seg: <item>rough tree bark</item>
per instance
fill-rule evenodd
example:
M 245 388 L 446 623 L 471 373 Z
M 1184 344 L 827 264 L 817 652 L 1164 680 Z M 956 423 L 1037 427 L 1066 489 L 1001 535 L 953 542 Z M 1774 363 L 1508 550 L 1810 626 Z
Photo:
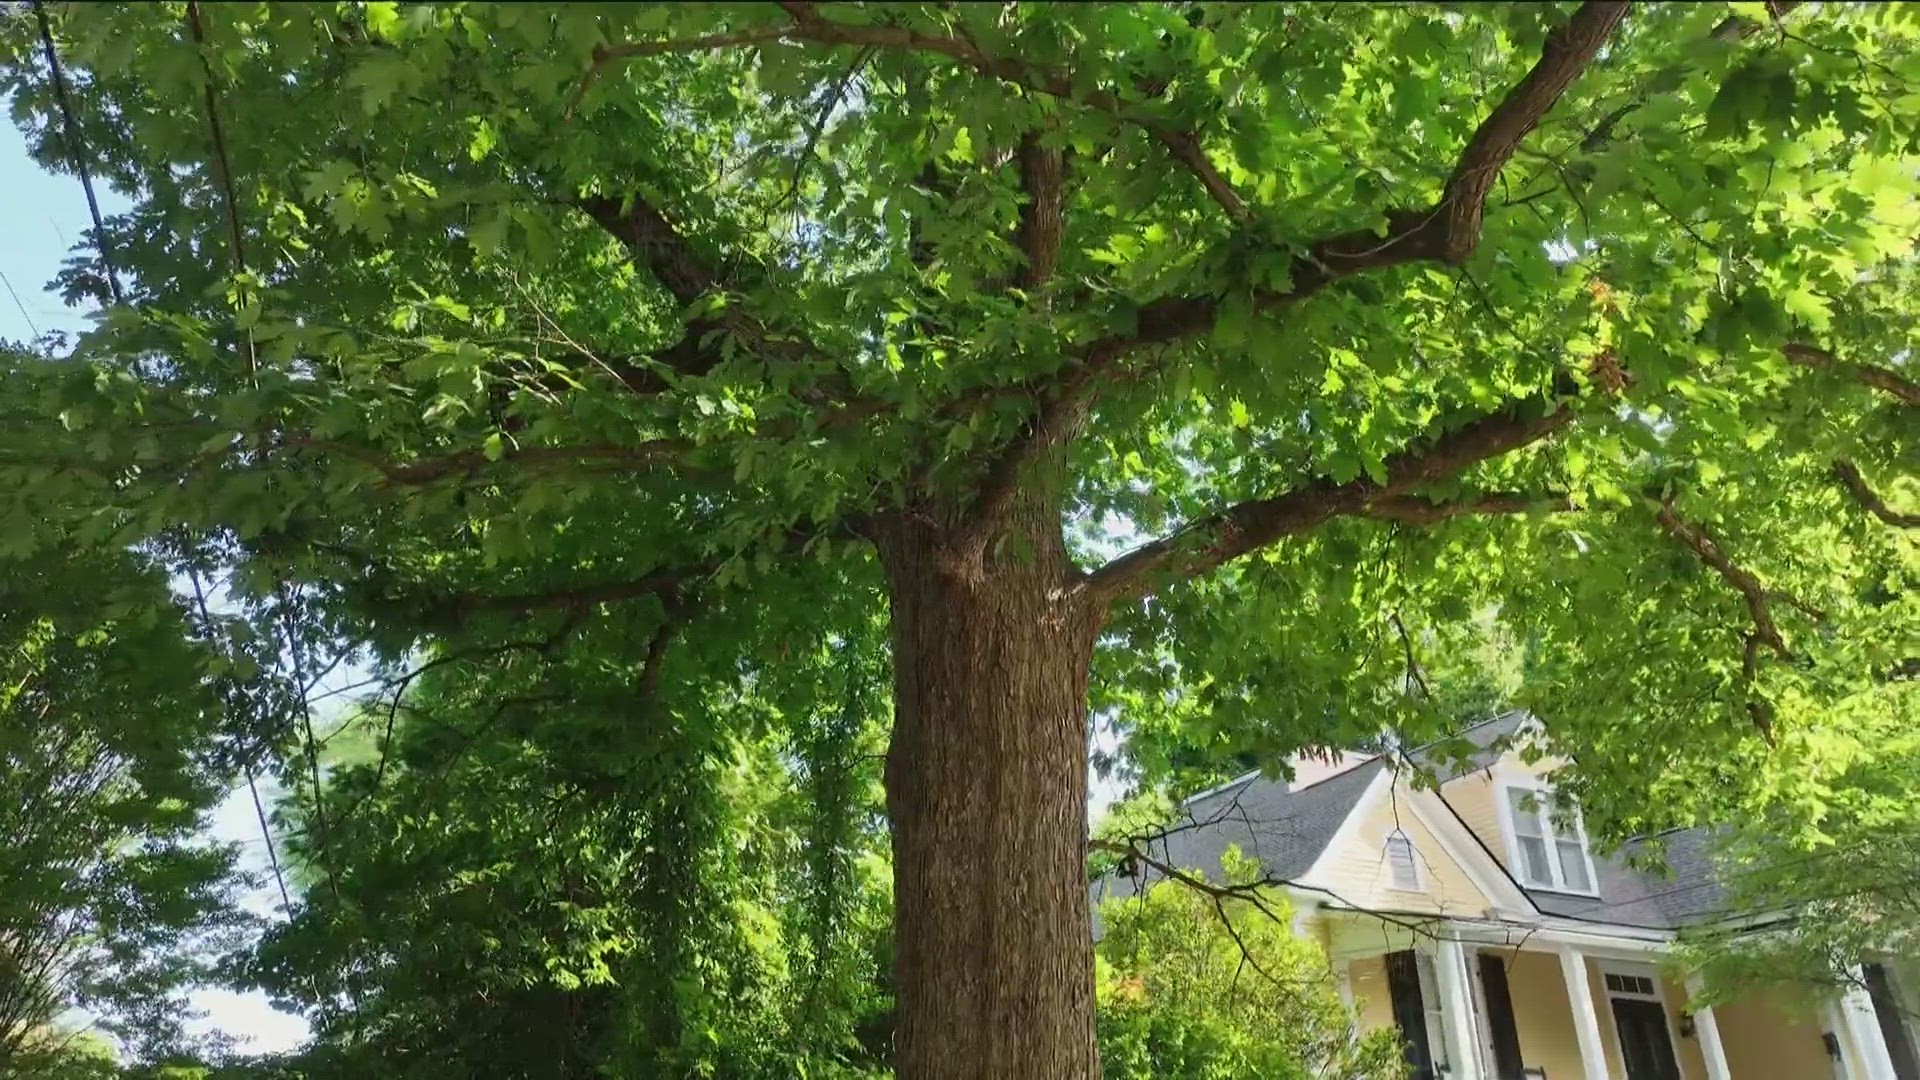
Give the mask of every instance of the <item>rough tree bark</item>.
M 1057 485 L 1042 484 L 1013 498 L 991 538 L 973 522 L 902 515 L 874 529 L 891 594 L 896 714 L 886 769 L 886 800 L 892 828 L 896 914 L 896 1074 L 904 1080 L 1091 1080 L 1100 1072 L 1093 1037 L 1093 971 L 1085 869 L 1087 683 L 1098 618 L 1079 593 L 1080 574 L 1064 551 Z

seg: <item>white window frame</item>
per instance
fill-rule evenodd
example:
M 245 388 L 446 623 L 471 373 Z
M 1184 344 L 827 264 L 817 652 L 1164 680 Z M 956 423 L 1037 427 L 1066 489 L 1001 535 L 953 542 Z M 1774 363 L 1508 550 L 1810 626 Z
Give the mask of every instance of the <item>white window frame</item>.
M 1527 889 L 1593 897 L 1599 897 L 1597 872 L 1593 861 L 1590 844 L 1577 806 L 1572 808 L 1571 823 L 1573 834 L 1578 840 L 1590 888 L 1580 889 L 1566 885 L 1559 859 L 1558 842 L 1562 837 L 1558 824 L 1544 807 L 1544 802 L 1555 797 L 1551 785 L 1538 782 L 1507 781 L 1498 786 L 1497 808 L 1507 849 L 1508 865 L 1515 877 Z M 1513 810 L 1513 795 L 1515 791 L 1530 793 L 1543 803 L 1541 817 L 1549 833 L 1544 839 L 1547 845 L 1549 880 L 1543 883 L 1532 880 L 1522 853 Z
M 1387 886 L 1391 891 L 1416 893 L 1426 891 L 1427 881 L 1421 867 L 1420 849 L 1411 834 L 1401 828 L 1392 828 L 1385 833 L 1381 842 L 1381 861 Z M 1391 846 L 1395 840 L 1404 840 L 1408 848 L 1414 880 L 1411 885 L 1403 886 L 1395 880 L 1391 850 Z

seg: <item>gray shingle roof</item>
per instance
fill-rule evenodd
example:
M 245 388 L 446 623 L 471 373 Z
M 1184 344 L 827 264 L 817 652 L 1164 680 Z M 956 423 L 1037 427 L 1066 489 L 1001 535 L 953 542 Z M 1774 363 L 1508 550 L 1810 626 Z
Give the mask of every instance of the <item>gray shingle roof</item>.
M 1385 762 L 1377 757 L 1347 771 L 1299 789 L 1254 774 L 1189 800 L 1165 838 L 1153 841 L 1154 858 L 1219 879 L 1223 854 L 1230 844 L 1259 860 L 1267 876 L 1283 880 L 1302 876 L 1325 849 Z M 1542 913 L 1593 922 L 1668 930 L 1725 916 L 1727 894 L 1715 877 L 1709 830 L 1690 828 L 1627 843 L 1618 853 L 1594 855 L 1598 897 L 1574 896 L 1520 887 Z M 1461 734 L 1474 748 L 1467 761 L 1447 761 L 1431 747 L 1416 749 L 1410 756 L 1449 779 L 1490 765 L 1504 744 L 1530 717 L 1517 711 L 1488 720 Z M 1131 877 L 1107 877 L 1093 883 L 1093 900 L 1131 895 L 1160 877 L 1143 866 Z M 1632 867 L 1628 859 L 1645 854 L 1655 841 L 1662 847 L 1668 874 L 1658 875 Z M 1492 847 L 1500 841 L 1489 837 L 1481 839 Z
M 1237 845 L 1242 853 L 1258 860 L 1266 877 L 1285 880 L 1303 875 L 1321 854 L 1383 765 L 1379 758 L 1294 791 L 1284 782 L 1251 775 L 1188 801 L 1164 835 L 1151 842 L 1150 853 L 1156 860 L 1186 869 L 1197 870 L 1216 880 L 1222 877 L 1222 859 L 1229 846 Z M 1104 878 L 1094 883 L 1094 899 L 1132 895 L 1161 876 L 1147 867 L 1138 867 L 1134 876 Z

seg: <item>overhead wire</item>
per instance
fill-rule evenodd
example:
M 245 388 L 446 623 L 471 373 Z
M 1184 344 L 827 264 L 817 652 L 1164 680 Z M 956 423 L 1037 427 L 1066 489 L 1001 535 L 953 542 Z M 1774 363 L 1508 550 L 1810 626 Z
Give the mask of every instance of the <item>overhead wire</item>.
M 64 140 L 71 163 L 80 177 L 95 232 L 96 244 L 112 298 L 116 304 L 123 302 L 124 296 L 110 251 L 103 220 L 79 129 L 43 0 L 32 0 L 32 7 L 35 13 L 44 55 L 48 64 L 57 103 L 62 114 Z
M 80 131 L 52 28 L 43 0 L 32 0 L 42 47 L 62 121 L 63 139 L 69 161 L 81 180 L 94 232 L 95 243 L 112 300 L 117 304 L 126 302 L 93 182 L 84 137 Z M 243 760 L 243 771 L 275 883 L 285 909 L 291 913 L 291 898 L 259 788 L 253 759 Z M 231 238 L 237 260 L 244 269 L 234 205 L 231 180 L 224 151 L 224 142 L 216 111 L 211 114 L 222 185 L 227 201 Z M 210 616 L 196 570 L 189 573 L 202 624 L 211 629 Z M 188 5 L 196 42 L 204 45 L 196 4 Z M 25 317 L 26 311 L 8 280 L 5 285 Z M 207 90 L 209 107 L 214 106 L 210 81 Z M 251 364 L 253 352 L 249 334 L 248 355 Z
M 12 285 L 4 270 L 0 268 L 0 283 L 3 283 L 30 330 L 36 339 L 40 336 L 40 331 Z

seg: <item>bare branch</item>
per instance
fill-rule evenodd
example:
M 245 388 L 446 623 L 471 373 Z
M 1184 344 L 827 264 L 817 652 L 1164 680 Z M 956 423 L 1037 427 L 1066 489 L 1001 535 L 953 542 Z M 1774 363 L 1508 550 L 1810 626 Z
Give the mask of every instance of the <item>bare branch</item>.
M 1799 366 L 1829 371 L 1890 394 L 1907 406 L 1920 407 L 1920 383 L 1891 368 L 1877 365 L 1843 360 L 1830 351 L 1807 343 L 1794 342 L 1784 346 L 1783 351 L 1789 361 Z
M 575 204 L 626 247 L 636 261 L 645 266 L 682 307 L 725 289 L 728 282 L 713 261 L 698 251 L 653 204 L 636 196 L 623 199 L 593 195 L 579 200 Z M 707 314 L 689 320 L 681 339 L 654 358 L 677 376 L 701 375 L 720 364 L 723 354 L 707 340 L 711 334 L 740 331 L 739 321 Z M 667 389 L 669 381 L 650 371 L 651 378 L 628 379 L 628 385 L 643 393 Z
M 1879 494 L 1870 487 L 1856 466 L 1850 461 L 1842 460 L 1835 463 L 1833 470 L 1835 476 L 1857 502 L 1872 515 L 1887 524 L 1899 528 L 1920 528 L 1920 514 L 1901 512 L 1890 507 Z
M 1411 637 L 1398 610 L 1390 614 L 1390 620 L 1398 635 L 1404 650 L 1406 675 L 1404 681 L 1409 688 L 1417 688 L 1422 699 L 1432 701 L 1434 696 L 1423 669 L 1417 658 Z
M 684 581 L 708 568 L 698 567 L 658 571 L 630 580 L 549 589 L 517 594 L 467 594 L 453 598 L 449 606 L 458 614 L 513 613 L 559 609 L 578 609 L 604 603 L 614 603 L 659 596 L 668 591 L 679 589 Z
M 1365 908 L 1350 901 L 1333 890 L 1269 876 L 1251 882 L 1221 884 L 1210 881 L 1198 873 L 1185 870 L 1165 860 L 1158 859 L 1131 842 L 1124 843 L 1091 838 L 1088 843 L 1089 850 L 1108 852 L 1146 866 L 1170 880 L 1209 896 L 1217 902 L 1234 900 L 1245 901 L 1270 919 L 1285 924 L 1267 901 L 1262 890 L 1278 887 L 1296 888 L 1324 895 L 1353 911 L 1373 916 L 1417 935 L 1435 937 L 1431 928 L 1434 920 L 1411 921 L 1392 913 Z
M 1576 414 L 1568 407 L 1519 402 L 1441 435 L 1425 447 L 1403 451 L 1384 463 L 1384 482 L 1362 477 L 1342 483 L 1321 479 L 1277 497 L 1248 501 L 1192 523 L 1172 535 L 1139 547 L 1098 569 L 1086 581 L 1085 589 L 1096 604 L 1147 592 L 1156 577 L 1186 578 L 1205 574 L 1229 561 L 1342 516 L 1375 516 L 1391 520 L 1415 520 L 1473 512 L 1511 512 L 1515 505 L 1502 496 L 1466 500 L 1462 510 L 1421 508 L 1407 497 L 1420 488 L 1454 476 L 1480 462 L 1545 439 L 1572 422 Z M 1541 505 L 1528 498 L 1527 510 Z
M 1765 645 L 1783 659 L 1791 658 L 1792 654 L 1773 619 L 1771 607 L 1772 594 L 1752 573 L 1735 563 L 1704 530 L 1681 520 L 1670 499 L 1655 504 L 1656 518 L 1663 530 L 1690 550 L 1738 591 L 1745 600 L 1757 642 Z
M 517 594 L 491 594 L 473 593 L 425 598 L 424 604 L 455 616 L 515 613 L 557 609 L 576 610 L 604 603 L 616 603 L 654 596 L 672 610 L 682 603 L 687 591 L 741 553 L 733 552 L 656 570 L 628 580 L 539 589 Z M 863 519 L 849 518 L 824 527 L 792 526 L 778 540 L 781 555 L 798 555 L 811 543 L 826 536 L 857 535 L 866 524 Z
M 1002 448 L 990 463 L 978 489 L 966 526 L 968 541 L 977 548 L 989 541 L 1004 520 L 1020 490 L 1024 472 L 1039 454 L 1070 439 L 1085 417 L 1088 400 L 1074 385 L 1062 385 L 1037 411 L 1014 440 Z

